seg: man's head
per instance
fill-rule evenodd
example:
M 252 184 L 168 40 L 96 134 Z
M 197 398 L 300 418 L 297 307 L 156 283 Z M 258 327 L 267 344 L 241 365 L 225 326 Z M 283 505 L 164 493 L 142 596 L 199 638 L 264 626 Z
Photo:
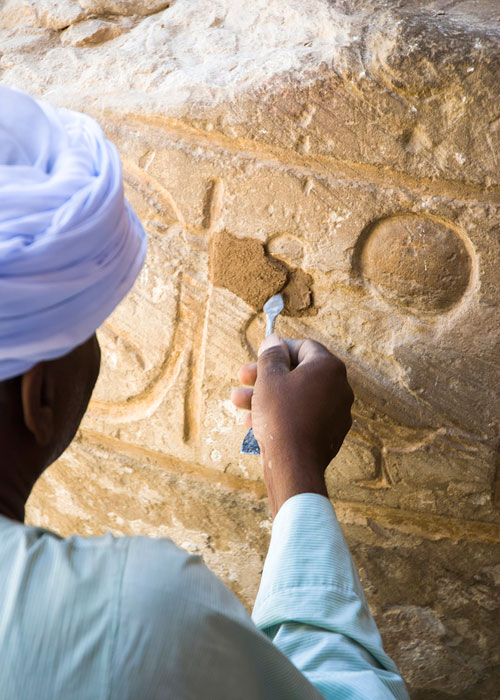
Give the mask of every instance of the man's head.
M 63 453 L 74 437 L 86 410 L 99 373 L 100 363 L 100 349 L 95 335 L 62 357 L 38 363 L 23 374 L 0 383 L 0 437 L 3 447 L 0 465 L 0 512 L 18 519 L 23 519 L 25 501 L 38 476 Z
M 72 440 L 85 413 L 98 376 L 100 364 L 100 349 L 95 333 L 91 338 L 62 357 L 54 360 L 40 362 L 12 382 L 9 389 L 4 394 L 10 395 L 12 408 L 17 410 L 10 415 L 14 421 L 12 428 L 45 457 L 47 465 L 59 457 Z
M 95 332 L 131 288 L 143 264 L 146 250 L 146 238 L 140 222 L 124 198 L 120 160 L 116 148 L 106 138 L 98 125 L 86 115 L 56 109 L 23 93 L 0 86 L 0 436 L 3 448 L 0 457 L 0 512 L 23 519 L 24 502 L 36 478 L 68 445 L 75 433 L 87 407 L 99 370 L 100 354 Z

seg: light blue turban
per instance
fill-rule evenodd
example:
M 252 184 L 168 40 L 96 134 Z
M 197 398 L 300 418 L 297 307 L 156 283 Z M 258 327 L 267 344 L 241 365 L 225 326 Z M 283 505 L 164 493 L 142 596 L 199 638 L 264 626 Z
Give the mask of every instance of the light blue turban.
M 120 159 L 116 147 L 106 139 L 99 125 L 91 117 L 64 109 L 58 109 L 16 90 L 0 86 L 0 381 L 21 374 L 40 361 L 60 357 L 88 339 L 130 290 L 143 264 L 146 250 L 146 236 L 138 218 L 124 197 Z

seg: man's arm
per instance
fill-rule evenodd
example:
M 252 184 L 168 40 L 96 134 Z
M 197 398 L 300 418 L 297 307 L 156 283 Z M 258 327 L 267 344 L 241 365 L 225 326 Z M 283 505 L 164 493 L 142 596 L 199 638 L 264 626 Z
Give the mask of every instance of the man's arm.
M 384 652 L 381 639 L 368 607 L 355 569 L 331 504 L 326 497 L 315 494 L 300 494 L 292 497 L 283 504 L 274 521 L 271 543 L 252 617 L 256 624 L 328 700 L 341 697 L 377 700 L 407 700 L 408 696 L 404 684 L 394 663 Z
M 340 697 L 408 700 L 407 692 L 395 665 L 383 650 L 381 639 L 366 602 L 359 579 L 327 494 L 324 471 L 338 451 L 351 424 L 350 409 L 354 397 L 347 381 L 344 365 L 321 345 L 309 340 L 285 341 L 271 335 L 261 347 L 258 363 L 241 368 L 240 379 L 249 387 L 236 390 L 232 397 L 237 406 L 251 410 L 246 419 L 247 426 L 252 425 L 261 449 L 261 459 L 272 510 L 275 517 L 271 542 L 253 615 L 256 624 L 327 699 Z

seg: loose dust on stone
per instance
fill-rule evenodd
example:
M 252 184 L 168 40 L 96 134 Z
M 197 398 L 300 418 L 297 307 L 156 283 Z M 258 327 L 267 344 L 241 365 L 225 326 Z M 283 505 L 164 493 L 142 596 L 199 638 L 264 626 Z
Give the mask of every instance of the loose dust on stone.
M 266 256 L 263 244 L 256 240 L 249 238 L 239 238 L 230 234 L 226 230 L 216 234 L 212 239 L 211 252 L 211 274 L 213 283 L 217 286 L 224 287 L 241 297 L 245 301 L 256 310 L 260 311 L 269 297 L 279 292 L 286 285 L 288 274 L 286 266 L 273 258 Z
M 312 286 L 313 278 L 301 269 L 298 268 L 289 270 L 287 284 L 282 291 L 285 306 L 284 311 L 285 315 L 295 316 L 302 315 L 309 310 L 310 311 L 313 303 Z
M 299 315 L 312 306 L 312 277 L 300 269 L 291 269 L 283 262 L 268 255 L 264 245 L 255 239 L 237 237 L 224 230 L 215 234 L 211 242 L 210 257 L 210 271 L 212 282 L 217 286 L 226 288 L 239 296 L 257 311 L 261 311 L 266 301 L 275 294 L 282 291 L 285 304 L 285 313 L 289 315 Z

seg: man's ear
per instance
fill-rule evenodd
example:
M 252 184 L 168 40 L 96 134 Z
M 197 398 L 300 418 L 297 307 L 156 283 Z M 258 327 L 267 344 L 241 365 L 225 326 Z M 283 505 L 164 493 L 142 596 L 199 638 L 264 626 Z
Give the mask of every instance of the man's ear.
M 54 438 L 55 419 L 54 412 L 54 388 L 45 363 L 39 363 L 23 374 L 21 382 L 21 393 L 24 421 L 26 426 L 40 446 L 47 446 Z

